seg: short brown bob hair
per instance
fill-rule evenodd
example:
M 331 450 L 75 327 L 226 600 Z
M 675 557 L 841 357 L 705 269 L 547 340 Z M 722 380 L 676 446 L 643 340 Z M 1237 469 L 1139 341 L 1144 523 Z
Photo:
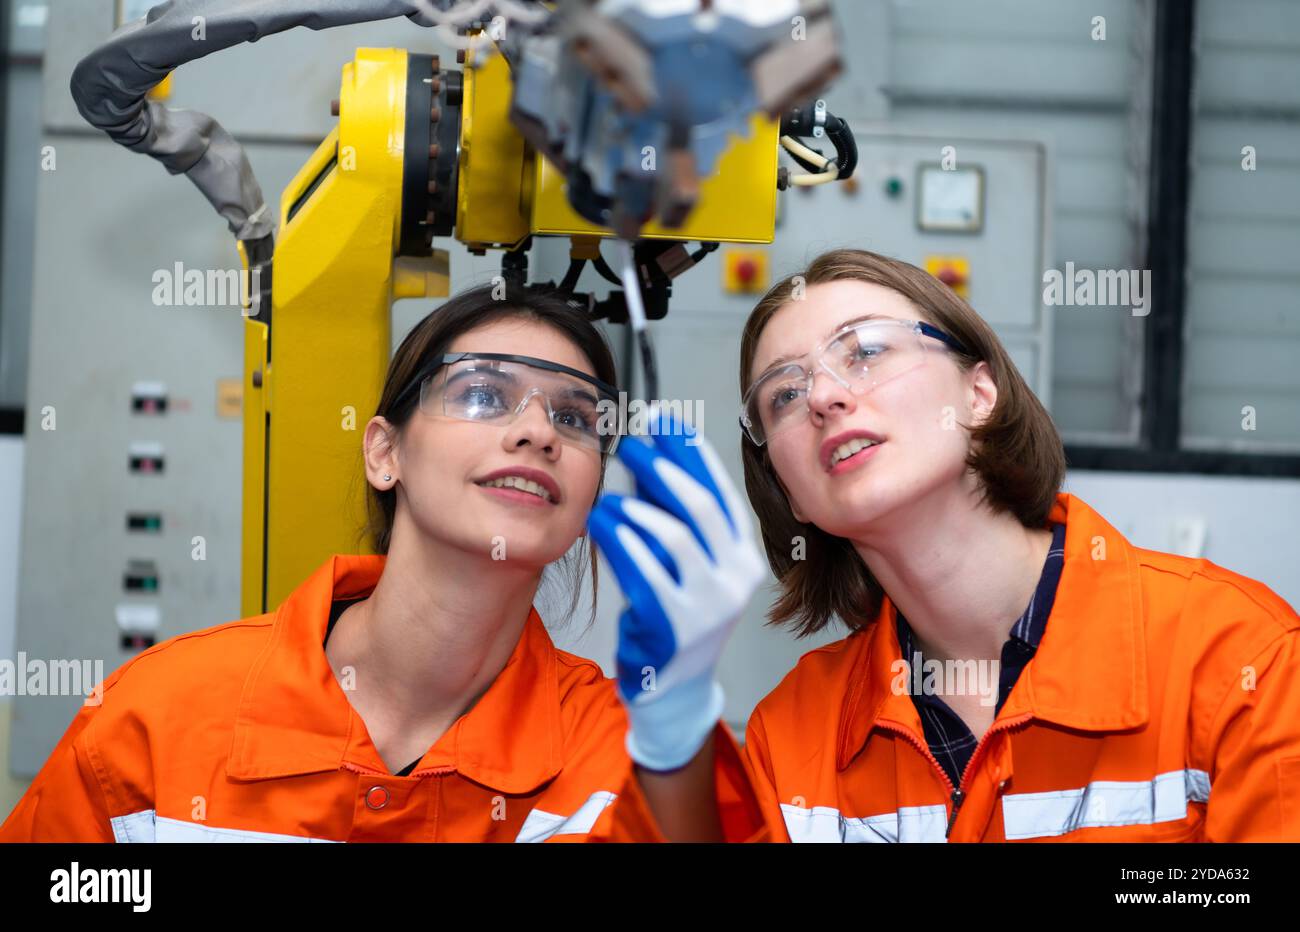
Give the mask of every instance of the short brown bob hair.
M 740 355 L 740 385 L 742 398 L 751 385 L 751 369 L 760 335 L 773 315 L 802 294 L 797 289 L 842 279 L 854 279 L 887 287 L 908 299 L 917 309 L 919 318 L 949 333 L 969 351 L 969 355 L 949 350 L 963 372 L 984 360 L 998 389 L 997 403 L 986 422 L 971 430 L 971 449 L 967 464 L 980 478 L 985 502 L 997 512 L 1011 512 L 1025 527 L 1044 527 L 1065 473 L 1065 450 L 1049 414 L 1023 379 L 995 332 L 965 301 L 927 272 L 906 262 L 859 249 L 843 248 L 824 253 L 803 270 L 775 283 L 752 310 L 743 331 Z M 768 613 L 769 624 L 787 624 L 801 637 L 823 630 L 836 617 L 853 632 L 873 623 L 880 610 L 884 591 L 848 540 L 796 520 L 773 469 L 766 446 L 758 447 L 741 431 L 741 445 L 746 490 L 759 521 L 768 562 L 779 583 L 779 596 Z M 799 536 L 805 539 L 803 559 L 793 559 L 792 541 Z

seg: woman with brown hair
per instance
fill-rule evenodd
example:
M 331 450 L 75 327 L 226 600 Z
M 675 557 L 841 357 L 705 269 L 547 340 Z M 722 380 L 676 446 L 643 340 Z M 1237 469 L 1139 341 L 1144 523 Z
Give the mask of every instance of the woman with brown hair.
M 780 591 L 769 618 L 805 635 L 842 622 L 850 636 L 809 653 L 752 714 L 745 746 L 774 835 L 797 841 L 1053 841 L 1300 840 L 1300 618 L 1267 587 L 1206 562 L 1138 549 L 1080 499 L 1060 492 L 1066 464 L 1057 431 L 991 328 L 959 296 L 915 266 L 865 251 L 840 248 L 774 285 L 755 307 L 743 331 L 740 367 L 745 484 Z
M 103 683 L 102 702 L 82 709 L 0 832 L 1 841 L 431 841 L 746 840 L 763 827 L 747 787 L 739 748 L 717 715 L 683 729 L 671 703 L 647 702 L 629 719 L 619 692 L 596 664 L 555 648 L 533 603 L 545 569 L 563 557 L 583 534 L 618 437 L 601 427 L 618 396 L 612 354 L 584 311 L 555 296 L 484 286 L 451 298 L 410 330 L 391 362 L 376 414 L 365 427 L 363 447 L 376 554 L 334 554 L 275 611 L 165 640 L 122 666 Z M 620 630 L 620 653 L 647 633 L 630 617 Z

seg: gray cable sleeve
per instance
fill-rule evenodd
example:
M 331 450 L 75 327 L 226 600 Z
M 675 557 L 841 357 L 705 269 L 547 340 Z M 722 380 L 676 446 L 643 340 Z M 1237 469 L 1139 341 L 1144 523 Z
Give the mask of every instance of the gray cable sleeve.
M 266 204 L 243 147 L 214 118 L 194 110 L 170 109 L 146 97 L 147 92 L 178 66 L 221 50 L 302 25 L 314 30 L 405 16 L 419 22 L 416 5 L 408 0 L 168 0 L 152 8 L 144 19 L 123 25 L 105 43 L 85 57 L 72 72 L 71 92 L 81 116 L 126 148 L 153 156 L 172 174 L 185 173 L 223 217 L 238 240 L 257 240 L 274 234 L 276 217 Z M 204 39 L 195 39 L 196 17 L 202 17 Z

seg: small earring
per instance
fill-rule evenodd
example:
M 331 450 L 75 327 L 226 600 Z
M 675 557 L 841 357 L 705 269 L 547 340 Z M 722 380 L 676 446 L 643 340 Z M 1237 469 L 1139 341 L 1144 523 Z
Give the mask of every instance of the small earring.
M 391 480 L 391 475 L 387 474 L 384 474 L 383 479 L 386 482 Z

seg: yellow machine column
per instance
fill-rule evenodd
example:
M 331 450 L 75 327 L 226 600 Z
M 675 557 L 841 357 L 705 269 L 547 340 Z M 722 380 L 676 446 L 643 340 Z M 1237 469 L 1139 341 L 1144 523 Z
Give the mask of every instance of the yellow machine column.
M 245 616 L 273 609 L 332 552 L 358 552 L 368 545 L 359 535 L 365 521 L 362 435 L 380 394 L 391 348 L 391 306 L 394 298 L 447 294 L 446 253 L 394 263 L 400 241 L 409 53 L 391 49 L 361 49 L 343 71 L 339 124 L 284 191 L 274 261 L 270 320 L 248 319 L 245 340 L 245 425 L 242 579 L 241 608 Z

